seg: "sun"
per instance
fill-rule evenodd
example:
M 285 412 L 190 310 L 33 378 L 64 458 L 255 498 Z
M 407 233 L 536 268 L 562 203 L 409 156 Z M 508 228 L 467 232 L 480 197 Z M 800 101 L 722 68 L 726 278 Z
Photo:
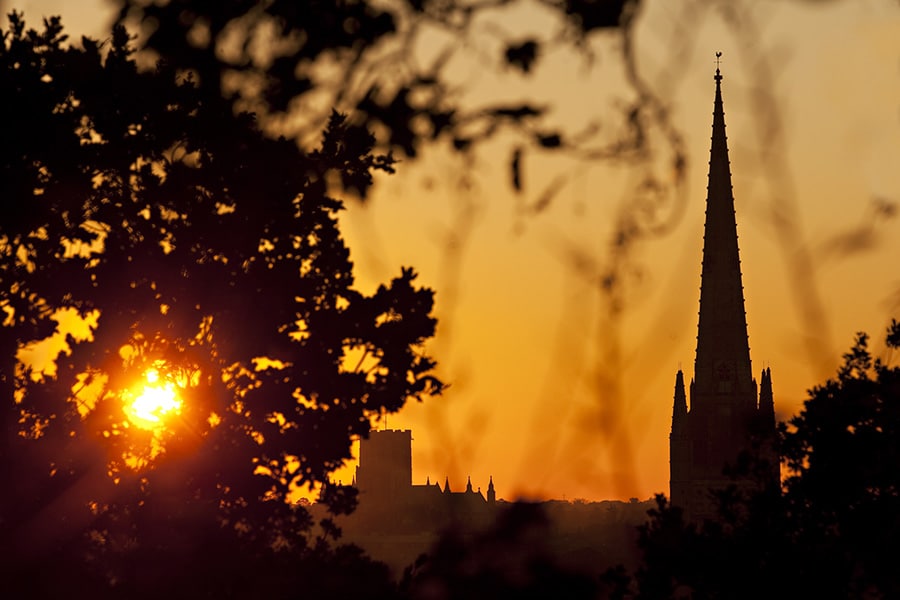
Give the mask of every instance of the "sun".
M 145 374 L 146 383 L 141 393 L 126 402 L 124 410 L 131 422 L 138 427 L 150 430 L 159 429 L 165 425 L 164 421 L 167 417 L 180 414 L 182 402 L 178 395 L 175 385 L 171 382 L 161 382 L 157 369 L 150 369 Z

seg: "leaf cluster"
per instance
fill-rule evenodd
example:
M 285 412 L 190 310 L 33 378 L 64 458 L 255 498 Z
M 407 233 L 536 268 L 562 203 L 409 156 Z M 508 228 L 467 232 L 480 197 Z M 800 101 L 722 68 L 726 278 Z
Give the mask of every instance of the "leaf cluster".
M 318 132 L 328 117 L 317 107 L 334 105 L 379 134 L 379 142 L 409 157 L 416 157 L 424 144 L 441 139 L 463 153 L 502 131 L 519 131 L 536 149 L 572 149 L 581 145 L 578 139 L 534 122 L 532 117 L 549 112 L 530 102 L 491 101 L 470 105 L 452 75 L 457 52 L 477 32 L 498 38 L 500 49 L 482 66 L 492 65 L 498 72 L 508 67 L 524 76 L 532 74 L 544 51 L 565 44 L 586 49 L 585 39 L 596 31 L 627 31 L 640 3 L 634 1 L 543 0 L 539 3 L 559 31 L 521 40 L 490 25 L 503 10 L 517 8 L 512 0 L 406 0 L 388 3 L 348 0 L 336 2 L 233 0 L 224 2 L 120 0 L 119 22 L 143 28 L 148 52 L 197 75 L 198 84 L 210 94 L 221 94 L 238 105 L 248 107 L 282 125 L 287 115 L 303 124 L 296 133 L 302 138 Z M 445 37 L 454 41 L 445 45 L 438 41 Z

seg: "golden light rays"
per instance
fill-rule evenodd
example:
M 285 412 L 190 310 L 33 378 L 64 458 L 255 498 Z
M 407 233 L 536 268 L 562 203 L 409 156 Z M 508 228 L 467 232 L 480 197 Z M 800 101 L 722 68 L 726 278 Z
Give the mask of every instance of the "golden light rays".
M 155 369 L 149 369 L 145 374 L 146 383 L 143 387 L 142 392 L 135 396 L 129 393 L 124 396 L 124 411 L 133 425 L 148 430 L 157 430 L 165 427 L 167 418 L 180 414 L 182 406 L 182 399 L 178 396 L 177 388 L 173 382 L 160 380 L 159 372 Z

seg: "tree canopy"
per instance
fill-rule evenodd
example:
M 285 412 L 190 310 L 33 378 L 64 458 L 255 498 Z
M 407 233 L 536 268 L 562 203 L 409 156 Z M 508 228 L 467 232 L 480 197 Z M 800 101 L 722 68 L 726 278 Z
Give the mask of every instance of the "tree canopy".
M 337 107 L 373 128 L 388 147 L 412 158 L 426 141 L 442 139 L 461 152 L 508 126 L 523 132 L 523 142 L 541 149 L 580 145 L 575 137 L 541 126 L 542 117 L 550 108 L 530 101 L 470 103 L 463 99 L 451 73 L 461 42 L 469 41 L 477 28 L 496 40 L 495 55 L 488 57 L 489 64 L 529 75 L 547 48 L 563 44 L 583 44 L 589 35 L 602 30 L 626 37 L 640 3 L 635 0 L 594 1 L 590 0 L 541 0 L 535 4 L 546 12 L 551 32 L 521 39 L 505 35 L 501 28 L 482 27 L 486 20 L 522 4 L 509 0 L 479 0 L 472 2 L 413 0 L 385 3 L 351 0 L 336 2 L 306 2 L 242 0 L 212 3 L 183 0 L 161 3 L 138 0 L 120 0 L 119 20 L 142 31 L 148 51 L 195 73 L 208 93 L 221 94 L 239 106 L 249 106 L 283 129 L 288 114 L 299 124 L 286 127 L 298 135 L 318 132 L 330 107 Z M 620 152 L 641 147 L 641 123 L 636 117 L 628 141 L 617 145 Z
M 4 218 L 0 223 L 2 334 L 3 447 L 0 453 L 4 493 L 0 511 L 0 545 L 25 571 L 71 549 L 83 563 L 97 558 L 96 577 L 140 581 L 140 574 L 116 570 L 115 557 L 170 552 L 175 560 L 217 547 L 214 540 L 223 535 L 242 538 L 258 553 L 306 547 L 312 523 L 303 508 L 286 502 L 297 487 L 323 485 L 331 472 L 349 458 L 352 439 L 368 434 L 373 418 L 442 390 L 423 345 L 435 332 L 432 291 L 416 287 L 414 270 L 407 268 L 369 295 L 355 289 L 351 258 L 338 227 L 341 190 L 367 191 L 374 171 L 393 169 L 391 156 L 374 154 L 372 134 L 332 111 L 316 150 L 304 153 L 293 141 L 264 135 L 253 114 L 233 111 L 230 103 L 202 93 L 193 76 L 163 62 L 154 69 L 138 69 L 126 30 L 118 26 L 106 44 L 83 38 L 79 47 L 68 45 L 59 19 L 46 19 L 42 31 L 27 29 L 20 15 L 12 13 L 0 50 L 0 85 L 8 92 L 9 121 L 0 152 Z M 151 368 L 177 389 L 183 401 L 179 415 L 162 430 L 144 431 L 129 421 L 123 401 Z M 54 360 L 42 371 L 21 356 L 55 331 Z M 326 484 L 323 499 L 336 513 L 353 508 L 352 491 Z M 325 522 L 325 538 L 336 532 Z

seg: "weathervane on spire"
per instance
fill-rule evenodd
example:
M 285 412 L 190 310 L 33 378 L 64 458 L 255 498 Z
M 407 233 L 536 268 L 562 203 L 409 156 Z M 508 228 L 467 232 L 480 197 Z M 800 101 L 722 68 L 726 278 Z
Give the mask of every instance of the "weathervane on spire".
M 720 65 L 720 59 L 722 55 L 722 51 L 718 51 L 714 54 L 716 55 L 716 63 L 717 67 L 716 71 L 715 80 L 718 82 L 720 82 L 722 78 L 719 67 Z

